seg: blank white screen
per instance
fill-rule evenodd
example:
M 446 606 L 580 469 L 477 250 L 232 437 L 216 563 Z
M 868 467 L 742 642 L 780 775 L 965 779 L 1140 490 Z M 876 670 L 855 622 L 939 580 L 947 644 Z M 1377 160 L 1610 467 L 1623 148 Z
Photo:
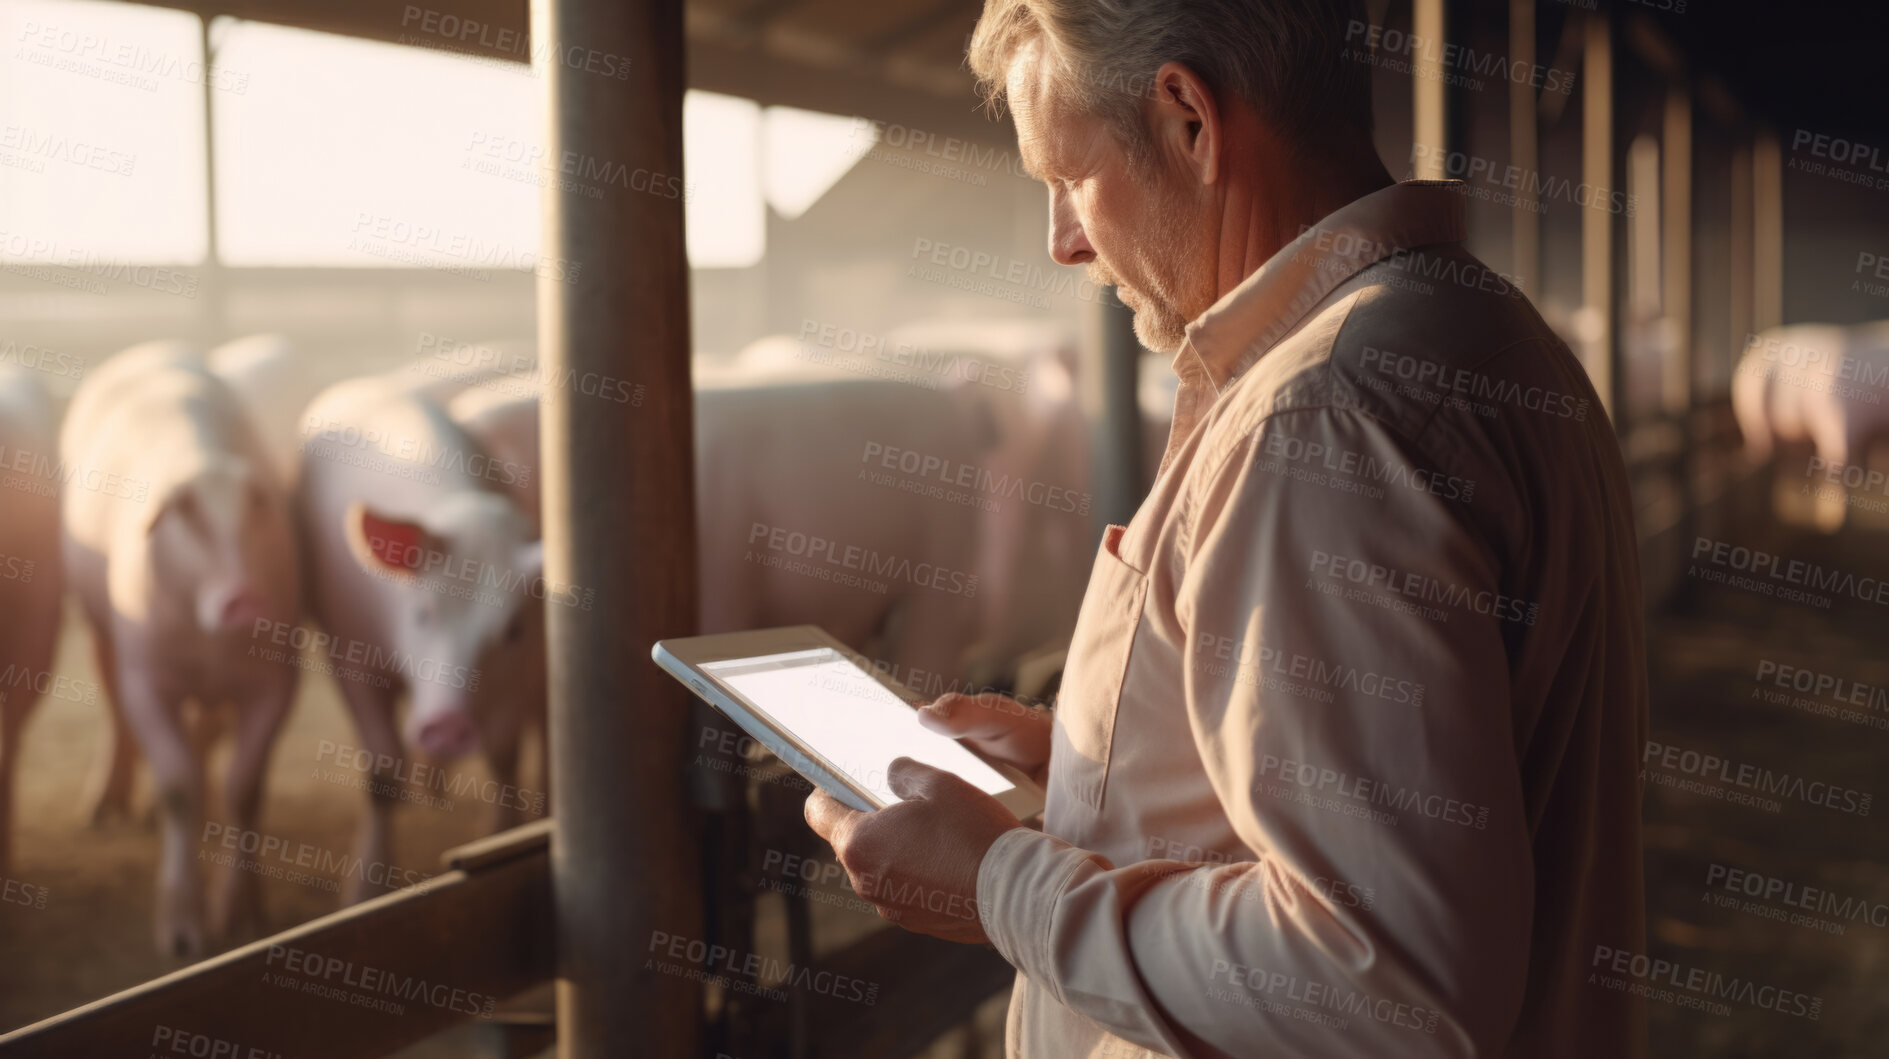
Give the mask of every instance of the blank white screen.
M 761 710 L 800 742 L 889 805 L 902 800 L 888 785 L 887 772 L 891 761 L 903 755 L 955 774 L 988 793 L 997 794 L 1011 789 L 1013 784 L 952 739 L 921 727 L 914 709 L 836 651 L 823 649 L 707 664 L 702 667 Z

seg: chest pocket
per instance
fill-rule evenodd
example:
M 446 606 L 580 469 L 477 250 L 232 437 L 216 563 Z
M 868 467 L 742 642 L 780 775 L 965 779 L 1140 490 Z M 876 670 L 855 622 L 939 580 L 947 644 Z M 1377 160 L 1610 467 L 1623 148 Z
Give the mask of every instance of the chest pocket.
M 1101 542 L 1073 635 L 1056 709 L 1052 756 L 1052 792 L 1061 791 L 1093 810 L 1101 810 L 1121 692 L 1147 589 L 1147 577 L 1119 557 L 1119 543 L 1125 527 L 1110 524 Z

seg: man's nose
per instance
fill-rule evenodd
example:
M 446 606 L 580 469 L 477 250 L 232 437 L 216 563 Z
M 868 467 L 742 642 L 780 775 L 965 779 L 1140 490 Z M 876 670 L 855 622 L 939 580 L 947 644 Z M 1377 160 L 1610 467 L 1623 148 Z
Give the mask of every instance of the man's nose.
M 1082 265 L 1094 260 L 1096 255 L 1068 196 L 1054 191 L 1051 195 L 1051 211 L 1049 239 L 1049 252 L 1053 260 L 1062 265 Z

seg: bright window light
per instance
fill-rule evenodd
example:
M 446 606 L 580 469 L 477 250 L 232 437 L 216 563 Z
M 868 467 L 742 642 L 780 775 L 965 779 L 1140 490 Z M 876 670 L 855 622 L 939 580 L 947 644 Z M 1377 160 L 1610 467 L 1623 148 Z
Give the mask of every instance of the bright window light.
M 875 127 L 869 121 L 780 106 L 767 107 L 764 118 L 766 199 L 776 212 L 790 221 L 801 216 L 830 189 L 872 148 L 878 138 Z
M 538 122 L 538 83 L 527 66 L 220 17 L 212 25 L 212 112 L 220 258 L 228 266 L 413 267 L 473 274 L 557 266 L 538 262 L 541 186 L 558 181 L 574 196 L 670 193 L 686 197 L 689 263 L 700 268 L 749 268 L 765 252 L 761 109 L 750 100 L 690 91 L 684 100 L 685 180 L 660 175 L 625 142 L 622 157 L 549 156 Z M 203 64 L 198 20 L 187 14 L 139 5 L 86 0 L 0 0 L 0 32 L 13 55 L 0 68 L 0 255 L 68 259 L 75 255 L 165 263 L 196 263 L 207 251 Z M 774 107 L 768 185 L 782 214 L 797 217 L 846 171 L 850 120 Z
M 219 64 L 257 72 L 245 94 L 217 94 L 215 116 L 220 234 L 227 264 L 257 266 L 424 267 L 472 273 L 534 267 L 539 237 L 537 181 L 545 172 L 537 128 L 536 83 L 524 67 L 253 22 L 218 20 Z
M 684 144 L 686 181 L 688 189 L 686 213 L 688 258 L 696 268 L 743 268 L 759 263 L 765 251 L 765 209 L 761 192 L 760 139 L 760 108 L 752 100 L 691 90 L 684 99 Z
M 160 264 L 195 264 L 204 260 L 207 244 L 200 23 L 194 15 L 149 6 L 81 0 L 0 0 L 0 36 L 7 57 L 0 64 L 0 257 L 79 267 L 114 261 Z M 237 81 L 211 79 L 233 90 Z

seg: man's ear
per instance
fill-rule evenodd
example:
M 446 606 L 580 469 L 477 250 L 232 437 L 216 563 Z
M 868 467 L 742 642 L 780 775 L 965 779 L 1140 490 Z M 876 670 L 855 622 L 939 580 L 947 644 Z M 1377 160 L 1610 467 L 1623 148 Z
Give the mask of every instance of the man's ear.
M 436 538 L 418 523 L 385 516 L 356 501 L 350 504 L 344 518 L 349 547 L 357 562 L 370 572 L 377 571 L 410 575 L 419 572 L 439 549 Z
M 1216 182 L 1224 144 L 1224 132 L 1216 99 L 1212 91 L 1196 72 L 1179 62 L 1167 62 L 1154 74 L 1149 101 L 1151 130 L 1158 149 L 1168 152 L 1170 157 L 1185 164 L 1203 185 Z

